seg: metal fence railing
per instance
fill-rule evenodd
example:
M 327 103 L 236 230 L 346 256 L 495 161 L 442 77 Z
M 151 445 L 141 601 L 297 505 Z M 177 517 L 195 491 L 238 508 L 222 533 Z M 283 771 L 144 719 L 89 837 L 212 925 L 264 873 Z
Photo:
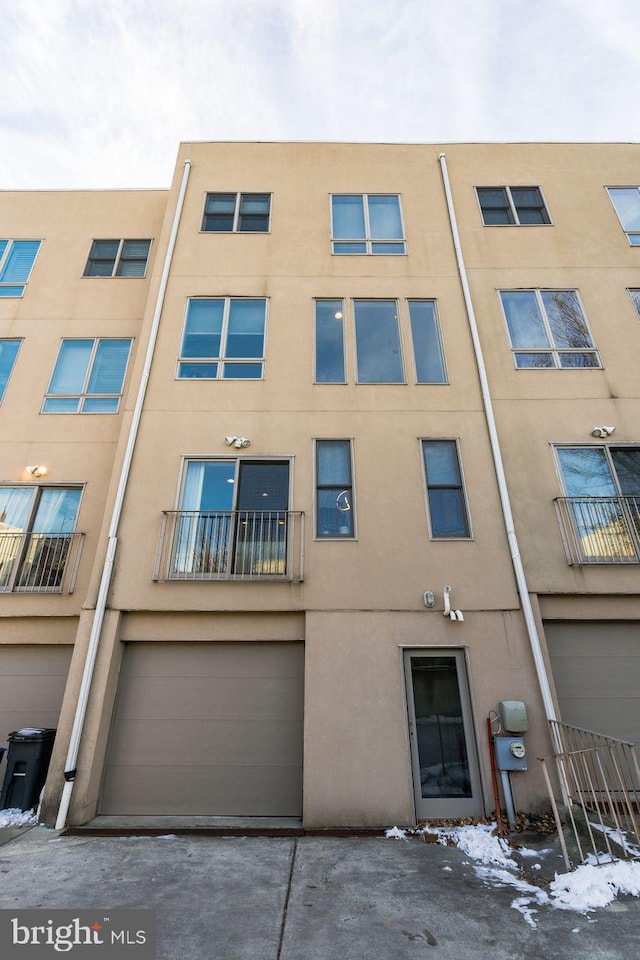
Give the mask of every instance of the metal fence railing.
M 0 532 L 0 593 L 70 593 L 74 591 L 84 537 L 84 533 L 30 533 Z
M 299 581 L 303 579 L 304 555 L 304 513 L 291 511 L 235 511 L 213 512 L 187 511 L 164 511 L 153 580 L 272 580 Z
M 558 498 L 554 501 L 567 557 L 569 564 L 610 563 L 640 563 L 640 497 L 628 496 L 594 497 L 580 496 Z
M 574 837 L 581 863 L 590 851 L 598 863 L 640 858 L 640 770 L 634 744 L 556 721 L 550 721 L 552 740 L 555 752 L 551 757 L 541 758 L 542 768 L 549 793 L 567 870 L 572 869 L 564 837 L 559 807 L 549 770 L 555 770 L 563 805 Z

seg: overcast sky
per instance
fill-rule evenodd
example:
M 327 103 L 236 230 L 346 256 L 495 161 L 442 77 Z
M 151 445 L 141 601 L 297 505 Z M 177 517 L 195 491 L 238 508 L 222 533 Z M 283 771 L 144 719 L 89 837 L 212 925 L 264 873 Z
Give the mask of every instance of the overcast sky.
M 168 187 L 180 140 L 331 140 L 437 142 L 476 140 L 640 140 L 640 0 L 0 0 L 3 27 L 0 31 L 0 189 L 62 187 Z

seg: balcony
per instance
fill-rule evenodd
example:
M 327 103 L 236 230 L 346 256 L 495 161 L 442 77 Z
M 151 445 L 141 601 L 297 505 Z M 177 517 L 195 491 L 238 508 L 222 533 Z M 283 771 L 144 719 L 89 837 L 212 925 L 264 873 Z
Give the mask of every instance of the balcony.
M 0 593 L 73 593 L 84 539 L 84 533 L 36 533 L 0 532 Z
M 164 511 L 153 580 L 165 581 L 301 581 L 303 577 L 304 547 L 304 513 L 288 511 L 235 511 L 213 512 L 187 511 Z
M 577 497 L 559 498 L 554 500 L 568 563 L 572 565 L 613 563 L 618 564 L 632 564 L 640 562 L 640 497 L 628 496 L 596 497 L 581 496 Z

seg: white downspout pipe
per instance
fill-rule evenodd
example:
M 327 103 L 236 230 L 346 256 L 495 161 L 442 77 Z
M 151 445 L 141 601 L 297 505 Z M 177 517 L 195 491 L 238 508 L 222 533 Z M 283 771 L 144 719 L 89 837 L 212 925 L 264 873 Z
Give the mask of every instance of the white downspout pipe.
M 542 652 L 541 644 L 530 599 L 525 573 L 520 554 L 510 502 L 487 375 L 462 251 L 448 173 L 445 153 L 440 153 L 439 158 L 457 263 L 476 360 L 494 464 L 508 542 L 530 644 L 546 714 L 548 721 L 557 721 L 555 708 Z
M 162 274 L 143 368 L 110 523 L 107 549 L 88 646 L 64 771 L 65 780 L 56 822 L 55 829 L 60 831 L 65 826 L 76 774 L 76 766 L 97 654 L 112 575 L 117 543 L 117 534 L 138 431 L 157 338 L 166 289 L 192 162 L 186 160 Z

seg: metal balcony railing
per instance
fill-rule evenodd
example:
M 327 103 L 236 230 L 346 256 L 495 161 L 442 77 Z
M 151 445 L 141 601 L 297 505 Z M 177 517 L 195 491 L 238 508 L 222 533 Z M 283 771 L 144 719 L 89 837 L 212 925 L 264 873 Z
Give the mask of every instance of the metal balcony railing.
M 235 511 L 213 512 L 187 511 L 164 511 L 153 580 L 170 581 L 211 581 L 254 580 L 301 581 L 303 577 L 304 551 L 304 513 L 289 511 Z
M 576 497 L 558 498 L 554 501 L 569 564 L 613 563 L 640 563 L 640 497 L 627 496 L 597 497 Z
M 84 533 L 32 533 L 0 532 L 0 593 L 73 593 L 84 539 Z

